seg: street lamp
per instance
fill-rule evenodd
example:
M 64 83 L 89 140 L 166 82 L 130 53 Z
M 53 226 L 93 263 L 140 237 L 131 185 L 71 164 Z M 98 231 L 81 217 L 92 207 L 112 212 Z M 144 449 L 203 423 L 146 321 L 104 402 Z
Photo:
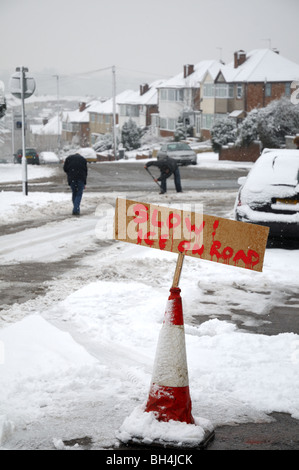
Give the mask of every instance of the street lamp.
M 10 83 L 10 88 L 11 94 L 17 98 L 21 99 L 22 113 L 22 178 L 23 194 L 28 196 L 28 189 L 27 166 L 26 152 L 25 135 L 25 107 L 24 100 L 29 97 L 34 93 L 35 89 L 35 80 L 31 77 L 26 77 L 26 72 L 28 72 L 28 68 L 22 67 L 16 67 L 16 73 L 11 76 Z

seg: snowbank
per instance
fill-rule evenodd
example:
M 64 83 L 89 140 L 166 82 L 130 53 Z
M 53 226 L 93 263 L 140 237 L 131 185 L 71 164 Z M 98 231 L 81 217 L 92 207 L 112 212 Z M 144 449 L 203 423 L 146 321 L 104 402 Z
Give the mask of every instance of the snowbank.
M 195 430 L 177 423 L 159 426 L 151 414 L 143 413 L 144 404 L 148 397 L 156 348 L 176 260 L 175 255 L 119 242 L 103 245 L 102 249 L 88 251 L 97 244 L 96 216 L 92 214 L 78 219 L 63 220 L 27 231 L 21 251 L 16 239 L 1 237 L 1 264 L 31 259 L 38 261 L 42 254 L 52 260 L 60 260 L 62 250 L 65 257 L 80 252 L 82 245 L 72 234 L 80 233 L 87 253 L 74 271 L 47 283 L 47 293 L 23 303 L 4 308 L 1 312 L 0 347 L 0 448 L 5 449 L 65 449 L 64 440 L 91 435 L 93 449 L 111 448 L 118 445 L 118 437 L 130 439 L 137 433 L 147 442 L 158 437 L 162 440 L 177 439 L 187 440 L 198 439 L 203 427 L 210 422 L 213 426 L 251 422 L 271 421 L 270 412 L 285 412 L 299 420 L 298 372 L 299 354 L 299 336 L 293 332 L 270 336 L 253 334 L 237 327 L 234 320 L 239 318 L 239 325 L 246 325 L 267 321 L 267 313 L 273 306 L 282 308 L 289 292 L 296 292 L 299 273 L 299 250 L 288 251 L 277 249 L 267 250 L 262 274 L 190 258 L 185 261 L 180 284 L 182 293 L 190 390 L 194 417 L 199 420 Z M 25 197 L 12 193 L 0 193 L 1 217 L 21 221 L 26 207 L 31 215 L 38 207 L 42 213 L 50 204 L 53 209 L 69 204 L 69 194 L 45 194 Z M 111 202 L 115 194 L 102 195 L 103 201 Z M 198 325 L 200 316 L 210 319 Z M 43 250 L 37 240 L 45 242 Z M 233 306 L 236 311 L 234 316 L 229 309 Z M 279 286 L 288 286 L 285 293 Z

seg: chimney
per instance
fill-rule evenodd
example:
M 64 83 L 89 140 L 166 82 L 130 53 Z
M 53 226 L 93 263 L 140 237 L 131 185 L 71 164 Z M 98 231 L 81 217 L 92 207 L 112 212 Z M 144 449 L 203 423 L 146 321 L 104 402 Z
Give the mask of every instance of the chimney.
M 194 72 L 194 65 L 190 64 L 186 64 L 188 65 L 184 65 L 184 78 L 186 78 Z
M 141 96 L 149 90 L 149 86 L 146 82 L 145 84 L 141 84 L 140 87 L 140 94 Z
M 243 50 L 239 50 L 234 53 L 234 68 L 236 68 L 241 65 L 246 61 L 246 54 Z
M 43 118 L 42 122 L 44 126 L 45 125 L 48 123 L 48 118 Z
M 79 112 L 81 112 L 85 110 L 86 108 L 86 103 L 84 102 L 80 102 L 79 105 Z

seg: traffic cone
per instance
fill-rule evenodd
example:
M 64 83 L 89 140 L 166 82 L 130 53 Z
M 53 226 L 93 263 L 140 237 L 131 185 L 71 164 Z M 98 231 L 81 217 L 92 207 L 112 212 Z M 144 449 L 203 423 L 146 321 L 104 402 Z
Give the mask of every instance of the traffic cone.
M 173 420 L 187 423 L 188 424 L 194 424 L 194 419 L 191 411 L 192 405 L 189 390 L 189 384 L 186 353 L 184 325 L 182 306 L 182 300 L 180 294 L 181 290 L 177 287 L 171 287 L 163 323 L 159 338 L 154 365 L 154 370 L 148 400 L 145 409 L 146 412 L 154 412 L 157 420 L 162 421 L 168 421 Z

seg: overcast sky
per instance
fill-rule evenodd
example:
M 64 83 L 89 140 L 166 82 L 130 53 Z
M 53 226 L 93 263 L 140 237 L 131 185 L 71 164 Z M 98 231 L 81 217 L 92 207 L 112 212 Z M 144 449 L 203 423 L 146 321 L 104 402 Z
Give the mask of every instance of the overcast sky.
M 195 64 L 204 59 L 221 59 L 227 63 L 232 61 L 234 51 L 240 49 L 247 51 L 258 48 L 276 47 L 283 56 L 299 63 L 299 0 L 91 0 L 0 0 L 0 16 L 1 20 L 0 37 L 1 50 L 0 79 L 5 72 L 14 73 L 16 67 L 22 65 L 27 66 L 32 74 L 43 72 L 45 77 L 54 73 L 63 75 L 90 72 L 115 65 L 117 73 L 128 74 L 139 72 L 150 81 L 156 78 L 166 78 L 181 72 L 185 63 Z M 97 72 L 98 76 L 103 72 Z

